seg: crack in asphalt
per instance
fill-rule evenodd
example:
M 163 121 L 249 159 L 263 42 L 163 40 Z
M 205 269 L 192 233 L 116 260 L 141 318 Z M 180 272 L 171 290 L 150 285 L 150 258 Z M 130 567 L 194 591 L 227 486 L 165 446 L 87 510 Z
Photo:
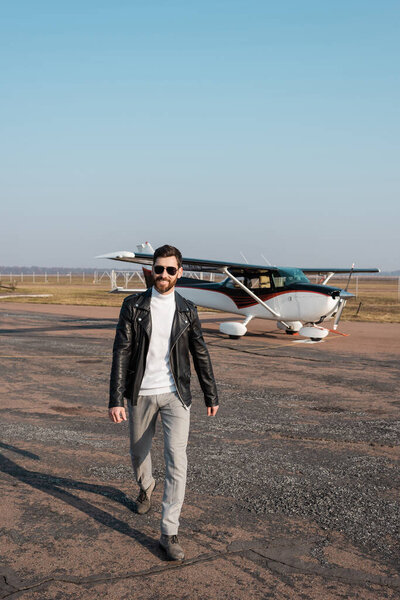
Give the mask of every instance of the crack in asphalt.
M 208 343 L 209 346 L 218 347 L 222 349 L 227 349 L 246 354 L 268 357 L 271 355 L 264 353 L 269 350 L 272 351 L 276 349 L 271 348 L 267 348 L 262 352 L 258 352 L 248 349 L 229 346 L 223 346 L 216 343 Z M 288 358 L 296 360 L 303 360 L 312 362 L 325 363 L 331 363 L 332 361 L 328 359 L 320 359 L 307 357 L 295 356 L 287 354 L 281 355 L 274 353 L 272 358 Z
M 369 574 L 362 571 L 340 567 L 328 568 L 317 565 L 310 567 L 308 563 L 299 559 L 285 560 L 274 553 L 269 552 L 268 548 L 264 550 L 260 545 L 250 546 L 246 544 L 241 548 L 206 554 L 202 554 L 196 557 L 175 563 L 152 567 L 144 570 L 127 572 L 119 575 L 100 574 L 83 577 L 72 576 L 49 576 L 38 581 L 25 584 L 5 569 L 1 575 L 0 584 L 0 598 L 11 600 L 20 596 L 26 592 L 57 582 L 79 585 L 97 584 L 103 582 L 110 582 L 156 575 L 171 570 L 181 570 L 195 565 L 220 559 L 227 559 L 238 555 L 253 561 L 262 564 L 271 570 L 280 573 L 294 571 L 298 574 L 316 575 L 329 580 L 334 580 L 353 585 L 375 585 L 400 591 L 400 577 L 389 577 Z
M 331 580 L 335 580 L 350 584 L 367 585 L 371 584 L 383 587 L 387 587 L 391 589 L 400 590 L 400 577 L 388 577 L 370 574 L 357 570 L 340 567 L 326 568 L 318 565 L 314 565 L 310 568 L 305 561 L 297 559 L 293 561 L 294 564 L 269 556 L 258 549 L 250 548 L 250 552 L 255 554 L 265 560 L 270 569 L 274 570 L 268 563 L 278 564 L 304 574 L 316 575 Z

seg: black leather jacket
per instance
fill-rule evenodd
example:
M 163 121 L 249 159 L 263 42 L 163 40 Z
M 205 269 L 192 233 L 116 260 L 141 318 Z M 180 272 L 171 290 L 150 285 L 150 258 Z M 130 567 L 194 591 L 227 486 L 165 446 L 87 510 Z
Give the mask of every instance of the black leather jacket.
M 124 406 L 124 397 L 136 404 L 137 399 L 144 373 L 151 332 L 151 315 L 150 311 L 151 287 L 144 292 L 131 295 L 124 299 L 119 318 L 113 349 L 113 358 L 110 383 L 110 394 L 109 407 Z M 209 354 L 202 334 L 200 322 L 195 305 L 181 296 L 175 291 L 176 308 L 171 331 L 170 348 L 170 365 L 178 394 L 182 402 L 188 407 L 191 403 L 190 380 L 190 367 L 189 350 L 193 358 L 194 366 L 204 395 L 206 406 L 218 406 L 218 396 Z

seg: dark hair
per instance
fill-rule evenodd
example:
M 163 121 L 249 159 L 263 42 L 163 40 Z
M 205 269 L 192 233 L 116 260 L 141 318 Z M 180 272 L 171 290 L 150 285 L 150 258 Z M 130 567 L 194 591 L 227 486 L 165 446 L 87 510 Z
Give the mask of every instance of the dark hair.
M 153 266 L 158 258 L 163 257 L 168 257 L 175 256 L 177 261 L 179 269 L 182 265 L 182 255 L 180 251 L 176 247 L 166 244 L 155 250 L 153 257 Z

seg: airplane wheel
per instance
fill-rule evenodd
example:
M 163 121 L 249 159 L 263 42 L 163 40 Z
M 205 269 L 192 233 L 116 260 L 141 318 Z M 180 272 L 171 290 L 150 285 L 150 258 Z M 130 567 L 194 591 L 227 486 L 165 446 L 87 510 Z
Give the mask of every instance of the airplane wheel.
M 288 335 L 295 335 L 297 332 L 293 330 L 290 330 L 286 329 L 285 332 Z
M 315 338 L 311 337 L 310 339 L 313 341 L 317 342 L 321 341 L 321 338 Z
M 229 336 L 230 339 L 236 339 L 234 340 L 240 339 L 240 336 L 230 335 Z

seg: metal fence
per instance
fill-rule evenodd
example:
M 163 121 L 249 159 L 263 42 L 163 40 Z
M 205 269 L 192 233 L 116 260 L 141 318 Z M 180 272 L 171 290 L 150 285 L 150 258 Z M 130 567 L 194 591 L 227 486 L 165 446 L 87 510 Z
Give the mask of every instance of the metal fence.
M 116 287 L 121 282 L 125 288 L 134 281 L 145 285 L 145 281 L 142 271 L 136 271 L 110 270 L 112 271 L 77 272 L 79 273 L 70 272 L 68 273 L 62 272 L 54 272 L 10 273 L 0 273 L 0 284 L 34 284 L 43 283 L 47 284 L 64 283 L 74 284 L 83 283 L 100 284 L 105 281 L 109 281 L 112 288 Z M 184 272 L 185 276 L 192 277 L 197 279 L 215 281 L 215 274 L 209 274 L 193 272 Z
M 94 277 L 94 273 L 75 273 L 71 272 L 67 273 L 63 272 L 50 273 L 46 272 L 40 272 L 24 273 L 0 273 L 0 283 L 56 283 L 67 282 L 72 283 L 73 279 L 85 282 L 90 282 Z

